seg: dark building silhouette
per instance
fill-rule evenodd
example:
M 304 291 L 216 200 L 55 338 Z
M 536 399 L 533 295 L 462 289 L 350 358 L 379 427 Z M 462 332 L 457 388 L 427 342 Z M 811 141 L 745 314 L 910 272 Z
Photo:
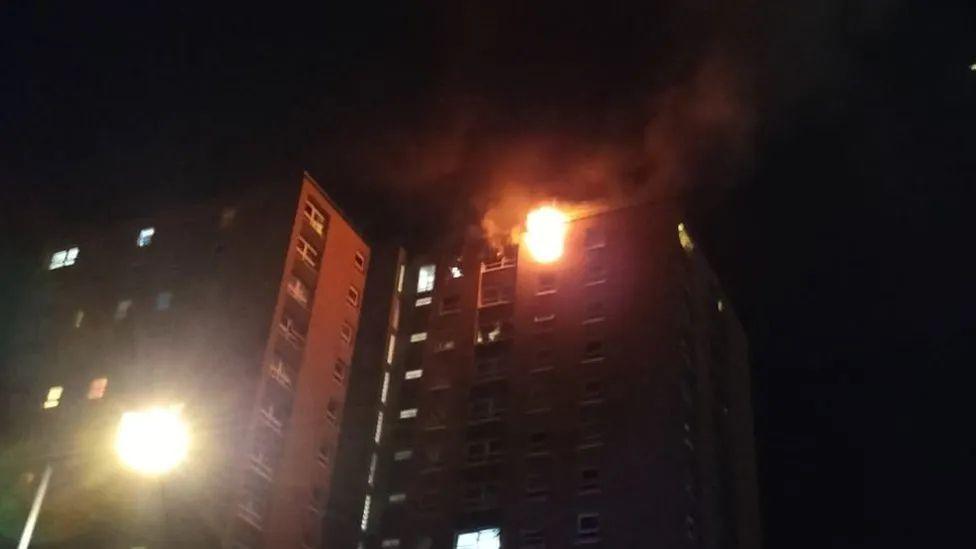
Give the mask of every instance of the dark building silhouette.
M 413 253 L 402 271 L 403 251 L 392 252 L 369 281 L 370 327 L 356 360 L 349 398 L 355 412 L 348 414 L 338 457 L 337 488 L 324 524 L 326 548 L 491 549 L 499 548 L 546 549 L 573 547 L 759 548 L 760 542 L 748 355 L 744 334 L 705 259 L 696 248 L 676 209 L 643 204 L 591 213 L 570 221 L 563 256 L 548 265 L 536 262 L 523 245 L 485 241 L 481 234 L 456 234 L 453 242 Z
M 11 415 L 19 421 L 7 427 L 6 463 L 23 463 L 24 487 L 11 498 L 29 501 L 44 463 L 53 464 L 52 481 L 36 534 L 39 541 L 62 547 L 318 547 L 345 400 L 370 252 L 362 237 L 308 174 L 275 181 L 261 190 L 235 193 L 212 203 L 187 206 L 52 237 L 31 279 L 9 360 L 12 384 Z M 179 404 L 193 429 L 189 459 L 167 476 L 148 481 L 121 468 L 110 446 L 121 412 L 154 403 Z M 17 537 L 23 517 L 14 517 L 18 530 L 2 533 L 9 540 Z

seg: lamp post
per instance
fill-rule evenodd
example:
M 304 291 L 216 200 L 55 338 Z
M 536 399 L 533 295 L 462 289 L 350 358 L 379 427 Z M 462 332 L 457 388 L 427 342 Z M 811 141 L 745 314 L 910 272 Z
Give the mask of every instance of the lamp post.
M 123 412 L 115 436 L 115 448 L 118 458 L 125 467 L 147 477 L 157 477 L 171 471 L 184 461 L 189 448 L 190 438 L 189 430 L 181 415 L 183 405 L 159 406 L 133 411 Z M 32 505 L 18 544 L 18 549 L 28 549 L 45 498 L 53 471 L 53 464 L 49 461 L 46 465 L 33 500 Z

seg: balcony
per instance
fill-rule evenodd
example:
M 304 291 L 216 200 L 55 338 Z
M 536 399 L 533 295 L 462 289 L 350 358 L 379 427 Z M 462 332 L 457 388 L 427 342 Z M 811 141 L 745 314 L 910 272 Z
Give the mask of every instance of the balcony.
M 263 530 L 263 526 L 264 516 L 260 509 L 258 504 L 255 499 L 249 496 L 245 496 L 243 501 L 239 502 L 237 508 L 237 516 L 250 525 L 259 530 Z
M 300 331 L 293 319 L 284 315 L 279 321 L 278 326 L 278 330 L 284 339 L 297 348 L 303 347 L 305 343 L 305 336 Z
M 514 268 L 517 266 L 517 257 L 502 256 L 486 261 L 484 261 L 481 266 L 481 272 L 483 273 Z
M 259 450 L 253 450 L 248 456 L 248 462 L 250 469 L 256 473 L 259 476 L 269 481 L 273 481 L 273 475 L 274 471 L 270 456 Z

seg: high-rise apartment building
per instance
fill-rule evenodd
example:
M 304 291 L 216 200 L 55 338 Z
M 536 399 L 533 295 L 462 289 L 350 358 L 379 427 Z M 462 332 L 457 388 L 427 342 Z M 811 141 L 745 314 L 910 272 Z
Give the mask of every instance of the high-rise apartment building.
M 51 463 L 53 472 L 36 536 L 49 547 L 318 547 L 357 334 L 370 252 L 362 237 L 307 173 L 296 186 L 294 178 L 256 192 L 241 192 L 220 202 L 142 214 L 146 217 L 56 237 L 39 262 L 14 343 L 8 382 L 17 387 L 13 407 L 18 424 L 8 426 L 8 448 L 17 448 L 25 469 L 24 497 L 32 497 L 41 468 Z M 122 470 L 111 451 L 111 436 L 122 412 L 152 404 L 178 407 L 191 428 L 188 460 L 166 477 L 148 480 Z
M 459 245 L 435 246 L 403 261 L 402 253 L 384 268 L 375 299 L 383 304 L 371 332 L 373 352 L 358 355 L 351 392 L 357 403 L 344 428 L 339 460 L 341 485 L 327 515 L 324 546 L 331 549 L 558 549 L 572 547 L 758 548 L 760 543 L 747 343 L 740 326 L 711 271 L 675 210 L 645 203 L 574 218 L 567 225 L 562 256 L 542 264 L 523 245 L 490 243 L 480 236 L 458 237 Z

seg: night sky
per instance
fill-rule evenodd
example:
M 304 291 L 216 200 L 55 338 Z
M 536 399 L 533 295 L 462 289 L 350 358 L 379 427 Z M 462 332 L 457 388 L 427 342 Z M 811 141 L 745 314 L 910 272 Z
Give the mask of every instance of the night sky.
M 976 101 L 976 7 L 931 1 L 924 10 L 902 1 L 751 2 L 536 3 L 461 5 L 457 2 L 391 2 L 389 6 L 262 7 L 177 5 L 167 2 L 22 2 L 0 8 L 0 169 L 4 304 L 15 303 L 17 277 L 36 260 L 32 246 L 50 230 L 209 196 L 221 190 L 270 182 L 270 174 L 305 167 L 374 236 L 405 226 L 426 235 L 439 228 L 429 220 L 472 221 L 513 188 L 571 201 L 622 195 L 681 200 L 688 206 L 700 243 L 724 282 L 753 345 L 757 430 L 767 547 L 862 547 L 885 531 L 910 540 L 928 540 L 931 533 L 909 519 L 898 498 L 916 499 L 932 491 L 907 465 L 951 427 L 933 416 L 965 414 L 920 387 L 925 378 L 943 377 L 968 348 L 969 279 L 963 269 L 976 151 L 972 130 Z M 875 483 L 899 494 L 868 509 L 865 487 Z M 938 461 L 948 480 L 971 453 Z M 908 450 L 881 450 L 890 439 L 906 439 Z

